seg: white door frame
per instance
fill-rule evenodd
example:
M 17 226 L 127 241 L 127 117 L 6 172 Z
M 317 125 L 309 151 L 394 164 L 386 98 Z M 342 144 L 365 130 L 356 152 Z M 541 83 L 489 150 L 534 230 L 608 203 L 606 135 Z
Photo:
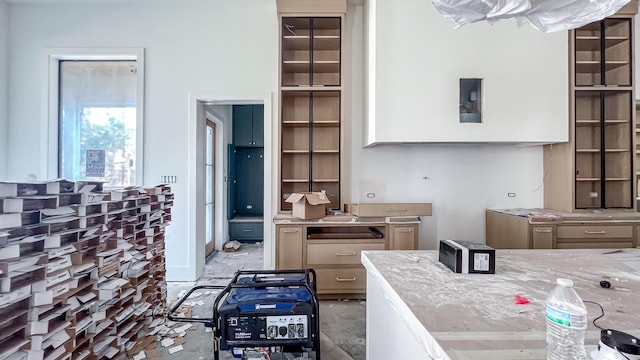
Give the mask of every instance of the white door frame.
M 204 268 L 205 239 L 205 213 L 204 209 L 205 187 L 205 177 L 203 165 L 204 159 L 204 133 L 206 117 L 205 105 L 260 104 L 264 104 L 264 167 L 265 171 L 264 182 L 264 269 L 274 269 L 275 265 L 274 227 L 271 220 L 277 211 L 277 189 L 273 189 L 278 180 L 277 165 L 277 144 L 274 140 L 278 127 L 273 125 L 273 119 L 278 117 L 272 113 L 276 107 L 274 102 L 277 97 L 276 93 L 250 94 L 243 93 L 237 94 L 231 92 L 224 94 L 190 94 L 189 98 L 188 171 L 187 189 L 189 202 L 188 211 L 188 232 L 186 236 L 189 264 L 189 270 L 193 275 L 193 281 L 201 275 Z M 216 220 L 216 249 L 221 249 L 223 243 L 228 237 L 223 234 L 223 224 L 227 223 L 226 216 L 226 200 L 223 195 L 226 184 L 224 178 L 223 161 L 218 161 L 216 165 L 216 185 L 215 196 L 219 201 L 215 204 Z M 216 137 L 216 144 L 217 160 L 226 155 L 226 142 L 223 137 L 225 132 L 223 128 L 219 128 Z M 226 125 L 221 121 L 222 126 Z

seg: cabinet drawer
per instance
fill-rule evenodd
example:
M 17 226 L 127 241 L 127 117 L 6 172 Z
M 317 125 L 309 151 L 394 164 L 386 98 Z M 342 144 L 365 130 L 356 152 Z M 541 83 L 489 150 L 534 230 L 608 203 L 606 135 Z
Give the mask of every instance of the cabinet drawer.
M 366 288 L 366 271 L 362 266 L 357 268 L 335 269 L 315 269 L 318 277 L 317 287 L 320 294 L 325 293 L 338 292 L 347 293 L 349 292 L 364 293 Z
M 397 216 L 428 216 L 432 215 L 432 203 L 360 203 L 358 204 L 350 204 L 348 208 L 350 212 L 354 215 L 361 217 Z
M 385 243 L 373 243 L 371 244 L 307 244 L 307 265 L 311 266 L 318 265 L 357 265 L 361 264 L 361 251 L 366 250 L 385 250 Z
M 263 222 L 229 222 L 229 232 L 231 239 L 263 239 Z
M 586 239 L 609 238 L 633 238 L 633 225 L 627 225 L 616 226 L 606 225 L 602 225 L 574 226 L 562 225 L 557 228 L 557 239 L 569 238 Z

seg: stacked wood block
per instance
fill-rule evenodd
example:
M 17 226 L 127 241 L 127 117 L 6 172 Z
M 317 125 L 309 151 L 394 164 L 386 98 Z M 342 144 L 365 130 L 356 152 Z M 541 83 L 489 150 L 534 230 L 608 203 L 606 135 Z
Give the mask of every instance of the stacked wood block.
M 101 182 L 73 182 L 65 179 L 40 182 L 0 183 L 0 359 L 72 359 L 117 359 L 126 357 L 127 352 L 145 342 L 144 335 L 153 321 L 163 317 L 166 303 L 166 288 L 164 252 L 165 228 L 170 221 L 173 198 L 170 187 L 164 185 L 148 188 L 104 189 Z

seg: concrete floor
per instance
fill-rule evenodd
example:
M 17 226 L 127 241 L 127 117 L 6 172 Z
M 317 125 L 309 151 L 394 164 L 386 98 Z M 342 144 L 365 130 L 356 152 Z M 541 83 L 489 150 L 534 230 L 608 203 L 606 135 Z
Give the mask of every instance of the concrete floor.
M 360 300 L 341 301 L 337 300 L 322 300 L 320 304 L 321 336 L 321 351 L 323 360 L 365 360 L 365 302 Z M 226 285 L 237 270 L 251 270 L 263 268 L 263 244 L 243 244 L 236 252 L 216 252 L 208 260 L 202 277 L 195 283 L 168 283 L 168 299 L 176 300 L 180 292 L 196 285 Z M 166 348 L 160 347 L 160 360 L 209 360 L 213 358 L 212 332 L 206 332 L 202 324 L 196 324 L 187 333 L 183 350 L 170 355 Z M 203 291 L 201 296 L 186 301 L 191 302 L 203 301 L 205 305 L 193 305 L 193 314 L 202 318 L 210 317 L 215 294 L 207 294 Z M 221 359 L 234 359 L 229 353 L 222 353 Z

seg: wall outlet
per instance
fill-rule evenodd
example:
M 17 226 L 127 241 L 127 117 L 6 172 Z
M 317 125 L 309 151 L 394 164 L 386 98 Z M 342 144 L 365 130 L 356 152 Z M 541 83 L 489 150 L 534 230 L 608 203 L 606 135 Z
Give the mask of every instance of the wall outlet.
M 172 183 L 176 183 L 177 181 L 177 176 L 164 175 L 166 176 L 161 176 L 161 183 L 169 184 Z
M 375 198 L 376 194 L 372 192 L 366 194 L 367 198 Z

